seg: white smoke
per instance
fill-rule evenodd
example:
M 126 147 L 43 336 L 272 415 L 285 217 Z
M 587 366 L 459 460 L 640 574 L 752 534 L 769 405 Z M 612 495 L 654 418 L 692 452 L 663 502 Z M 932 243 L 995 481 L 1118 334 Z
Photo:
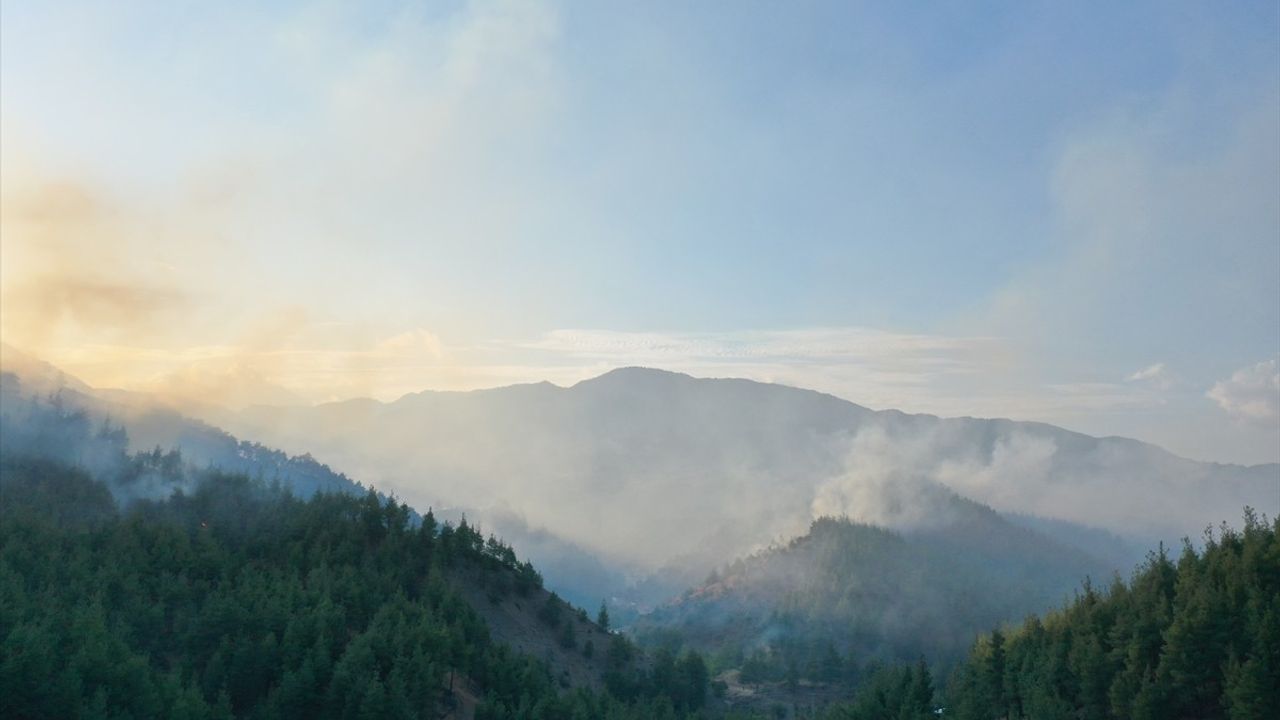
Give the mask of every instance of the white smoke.
M 933 477 L 936 473 L 935 444 L 931 436 L 895 439 L 881 426 L 873 426 L 857 432 L 849 444 L 844 472 L 815 488 L 811 506 L 813 517 L 846 517 L 855 521 L 899 529 L 914 529 L 938 522 L 945 509 Z
M 1053 427 L 961 419 L 924 426 L 880 421 L 863 426 L 850 437 L 842 470 L 816 486 L 811 506 L 812 516 L 845 516 L 858 521 L 903 530 L 948 524 L 956 507 L 953 494 L 982 503 L 998 511 L 1063 520 L 1132 537 L 1146 545 L 1198 536 L 1207 525 L 1237 522 L 1245 505 L 1274 516 L 1280 496 L 1280 478 L 1275 467 L 1244 468 L 1193 463 L 1132 441 L 1114 438 L 1087 439 Z
M 939 457 L 932 475 L 934 479 L 967 497 L 978 498 L 990 505 L 1006 510 L 1045 514 L 1052 508 L 1045 507 L 1043 491 L 1048 484 L 1054 458 L 1059 448 L 1051 438 L 1033 436 L 1024 432 L 1015 431 L 996 440 L 989 458 L 980 457 L 976 452 L 959 458 Z

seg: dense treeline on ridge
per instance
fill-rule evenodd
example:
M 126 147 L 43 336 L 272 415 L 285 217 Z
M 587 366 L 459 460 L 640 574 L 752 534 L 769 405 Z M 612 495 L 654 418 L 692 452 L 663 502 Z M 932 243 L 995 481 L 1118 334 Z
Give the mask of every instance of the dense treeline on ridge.
M 1176 562 L 1160 547 L 1127 584 L 1118 578 L 1103 592 L 1087 584 L 1068 607 L 1040 618 L 1032 617 L 1015 629 L 994 631 L 980 639 L 941 695 L 930 697 L 932 684 L 926 669 L 890 668 L 871 680 L 852 705 L 830 710 L 829 719 L 932 718 L 936 709 L 961 720 L 1025 719 L 1048 720 L 1104 720 L 1110 718 L 1140 720 L 1259 720 L 1272 717 L 1280 701 L 1280 520 L 1268 522 L 1247 509 L 1241 531 L 1224 526 L 1215 533 L 1207 532 L 1202 551 L 1186 543 Z
M 672 635 L 708 654 L 715 669 L 740 668 L 742 682 L 753 684 L 803 680 L 848 688 L 858 685 L 877 664 L 914 662 L 922 657 L 936 668 L 950 668 L 963 659 L 975 637 L 1004 621 L 1051 609 L 1066 600 L 1084 577 L 1108 570 L 1090 557 L 1010 523 L 990 509 L 952 495 L 937 503 L 947 512 L 932 526 L 911 531 L 893 530 L 843 518 L 824 517 L 813 521 L 807 534 L 728 565 L 676 601 L 654 611 L 636 627 L 641 641 Z
M 502 575 L 507 592 L 528 593 L 542 584 L 537 572 L 502 543 L 464 524 L 437 526 L 430 514 L 415 527 L 405 506 L 374 495 L 318 494 L 306 502 L 243 477 L 209 473 L 189 494 L 179 491 L 164 501 L 138 501 L 121 511 L 105 486 L 78 469 L 50 461 L 5 456 L 0 465 L 0 715 L 9 718 L 436 718 L 452 701 L 450 682 L 465 683 L 481 698 L 477 718 L 677 718 L 697 711 L 705 695 L 706 677 L 687 656 L 665 677 L 638 669 L 630 643 L 616 634 L 606 652 L 619 693 L 561 688 L 545 662 L 518 654 L 491 638 L 483 622 L 448 584 L 447 568 L 460 565 Z M 695 686 L 679 671 L 693 667 Z
M 0 716 L 18 718 L 284 718 L 437 718 L 466 694 L 479 718 L 680 718 L 698 715 L 707 695 L 707 669 L 697 653 L 645 655 L 625 637 L 611 633 L 598 648 L 572 638 L 569 604 L 542 590 L 542 576 L 508 545 L 466 523 L 441 523 L 310 462 L 241 442 L 235 472 L 192 466 L 177 449 L 130 453 L 125 429 L 60 398 L 19 394 L 17 380 L 5 374 L 0 412 Z M 604 673 L 595 687 L 571 687 L 548 659 L 515 652 L 491 631 L 456 586 L 462 576 L 482 585 L 487 603 L 513 594 L 539 606 L 538 619 L 563 647 L 596 659 Z

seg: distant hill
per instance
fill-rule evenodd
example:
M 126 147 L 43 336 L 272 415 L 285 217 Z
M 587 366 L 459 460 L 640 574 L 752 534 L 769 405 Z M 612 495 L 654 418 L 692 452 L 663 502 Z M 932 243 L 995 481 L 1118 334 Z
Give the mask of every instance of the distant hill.
M 199 420 L 190 419 L 170 410 L 122 405 L 102 399 L 92 390 L 76 382 L 56 388 L 38 380 L 33 383 L 9 371 L 0 373 L 0 446 L 12 453 L 27 453 L 85 467 L 112 485 L 118 494 L 125 491 L 116 481 L 131 471 L 129 454 L 148 450 L 158 457 L 176 450 L 181 464 L 202 468 L 215 468 L 283 486 L 304 499 L 320 491 L 362 495 L 367 488 L 321 463 L 306 454 L 294 456 L 252 442 L 242 441 Z M 172 489 L 160 486 L 145 490 L 146 478 L 132 480 L 128 492 L 167 495 Z
M 967 650 L 976 634 L 994 625 L 1059 605 L 1088 577 L 1105 582 L 1111 578 L 1104 562 L 1011 522 L 985 507 L 953 495 L 942 500 L 952 511 L 935 522 L 907 531 L 894 531 L 844 519 L 824 518 L 814 522 L 807 533 L 781 545 L 735 561 L 714 572 L 707 580 L 643 618 L 636 631 L 659 641 L 668 634 L 760 679 L 780 680 L 789 669 L 813 680 L 852 680 L 869 661 L 911 662 L 922 656 L 936 663 L 954 662 Z M 839 655 L 838 666 L 831 668 L 833 653 Z
M 28 354 L 6 343 L 0 343 L 0 370 L 22 378 L 29 392 L 46 394 L 65 389 L 88 395 L 95 392 L 90 386 L 77 378 L 42 360 Z
M 508 547 L 464 524 L 411 523 L 409 509 L 370 493 L 360 497 L 339 493 L 316 495 L 306 502 L 243 476 L 204 472 L 180 493 L 119 507 L 108 484 L 81 467 L 14 451 L 12 444 L 0 460 L 0 599 L 0 715 L 6 717 L 341 718 L 507 718 L 614 717 L 623 720 L 688 716 L 706 703 L 707 674 L 700 658 L 687 654 L 665 674 L 662 655 L 649 664 L 624 637 L 608 632 L 542 588 L 540 576 Z
M 1280 510 L 1280 465 L 1247 467 L 1191 461 L 1136 440 L 1091 437 L 1045 424 L 874 411 L 823 393 L 744 380 L 706 379 L 649 369 L 626 368 L 564 388 L 545 383 L 470 392 L 423 392 L 388 403 L 363 400 L 304 407 L 255 407 L 216 420 L 237 434 L 294 452 L 315 451 L 333 466 L 423 503 L 457 505 L 519 516 L 532 528 L 545 528 L 639 576 L 663 567 L 700 575 L 723 560 L 801 533 L 815 516 L 840 515 L 887 527 L 909 527 L 928 516 L 931 508 L 913 501 L 914 487 L 935 482 L 995 509 L 1102 528 L 1147 545 L 1200 534 L 1204 526 L 1237 516 L 1245 504 L 1273 514 Z
M 111 485 L 119 500 L 168 496 L 179 480 L 161 477 L 151 469 L 138 468 L 128 454 L 144 452 L 159 465 L 167 454 L 177 451 L 180 466 L 212 468 L 280 485 L 303 499 L 321 491 L 364 495 L 366 486 L 318 461 L 307 451 L 292 455 L 256 442 L 243 441 L 216 427 L 130 393 L 96 390 L 55 368 L 8 349 L 5 357 L 12 362 L 0 374 L 0 447 L 19 448 L 64 462 L 87 465 L 107 481 L 129 476 L 129 483 L 115 482 Z M 591 607 L 627 584 L 626 572 L 609 566 L 591 552 L 544 529 L 529 526 L 522 516 L 509 512 L 488 515 L 486 526 L 520 547 L 530 557 L 535 559 L 569 601 Z M 437 518 L 456 522 L 469 515 L 467 506 L 436 507 Z M 469 512 L 474 524 L 481 513 Z M 25 372 L 22 376 L 7 369 L 11 367 Z
M 544 383 L 470 392 L 422 392 L 387 403 L 367 399 L 308 406 L 195 409 L 208 424 L 191 420 L 132 395 L 94 390 L 25 355 L 21 367 L 37 369 L 42 388 L 62 377 L 67 394 L 124 421 L 135 448 L 178 447 L 195 462 L 254 473 L 277 465 L 311 483 L 360 481 L 455 519 L 463 514 L 527 550 L 557 588 L 584 605 L 608 595 L 643 609 L 699 581 L 724 561 L 802 534 L 815 517 L 844 516 L 881 527 L 910 529 L 940 512 L 919 489 L 940 484 L 1127 572 L 1135 548 L 1197 536 L 1205 526 L 1237 516 L 1243 505 L 1280 515 L 1280 464 L 1247 467 L 1190 461 L 1144 443 L 1120 438 L 1095 438 L 1045 424 L 874 411 L 824 393 L 744 380 L 708 379 L 644 368 L 623 368 L 566 388 Z M 253 448 L 281 448 L 279 456 L 242 457 Z
M 0 374 L 0 549 L 0 717 L 173 717 L 462 718 L 551 717 L 683 718 L 706 702 L 707 674 L 695 655 L 644 657 L 624 636 L 612 634 L 543 586 L 542 576 L 507 544 L 462 520 L 444 523 L 334 474 L 322 465 L 235 439 L 179 417 L 168 419 L 200 452 L 241 468 L 239 473 L 198 466 L 174 447 L 130 452 L 127 431 L 75 390 L 25 394 L 14 374 Z

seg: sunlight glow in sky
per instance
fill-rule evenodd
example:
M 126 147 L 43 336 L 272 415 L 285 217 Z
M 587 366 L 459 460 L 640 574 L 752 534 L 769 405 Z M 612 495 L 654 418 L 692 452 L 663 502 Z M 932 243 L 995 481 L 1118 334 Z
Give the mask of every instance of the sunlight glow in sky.
M 742 376 L 821 389 L 875 408 L 1051 421 L 1082 432 L 1136 436 L 1190 457 L 1239 462 L 1280 461 L 1280 19 L 1275 2 L 999 3 L 410 3 L 4 3 L 0 25 L 0 323 L 3 339 L 92 383 L 226 403 L 303 402 L 537 381 L 569 383 L 621 365 L 648 365 L 708 376 Z

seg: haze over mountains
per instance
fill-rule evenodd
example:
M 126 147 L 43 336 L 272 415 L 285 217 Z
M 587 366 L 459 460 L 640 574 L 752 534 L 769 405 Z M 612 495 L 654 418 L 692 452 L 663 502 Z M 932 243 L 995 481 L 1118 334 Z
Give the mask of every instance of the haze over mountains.
M 622 368 L 566 388 L 544 383 L 461 393 L 419 392 L 390 403 L 365 400 L 314 406 L 256 406 L 238 412 L 204 406 L 195 411 L 241 437 L 165 406 L 155 397 L 94 389 L 50 365 L 6 347 L 0 357 L 0 448 L 8 458 L 36 458 L 72 466 L 104 481 L 122 505 L 196 492 L 198 477 L 237 472 L 308 499 L 320 491 L 364 497 L 366 486 L 394 494 L 421 512 L 434 505 L 437 517 L 496 534 L 541 570 L 550 590 L 583 607 L 607 598 L 616 620 L 646 647 L 687 647 L 709 655 L 713 668 L 736 670 L 735 682 L 785 684 L 798 673 L 819 682 L 808 702 L 830 702 L 830 688 L 863 683 L 880 663 L 926 660 L 941 670 L 961 662 L 980 632 L 1061 605 L 1090 578 L 1101 584 L 1130 571 L 1154 542 L 1191 534 L 1247 505 L 1274 517 L 1280 504 L 1280 465 L 1246 467 L 1193 462 L 1129 439 L 1089 437 L 1044 424 L 927 416 L 872 410 L 822 393 L 743 380 L 708 379 L 644 368 Z M 550 648 L 529 608 L 516 601 L 510 614 L 496 611 L 480 583 L 469 600 L 505 643 Z M 595 682 L 600 667 L 577 668 L 574 684 Z M 555 667 L 582 665 L 572 653 Z
M 1094 438 L 1044 424 L 968 418 L 950 419 L 873 410 L 818 392 L 741 380 L 703 379 L 650 369 L 625 368 L 564 388 L 545 383 L 466 393 L 423 392 L 389 403 L 365 400 L 306 407 L 257 407 L 211 419 L 238 434 L 295 452 L 311 450 L 344 471 L 416 501 L 477 506 L 493 513 L 511 512 L 585 546 L 640 567 L 656 567 L 676 559 L 720 559 L 804 530 L 814 517 L 842 516 L 895 529 L 946 524 L 948 511 L 923 490 L 939 485 L 1001 511 L 1040 515 L 1104 528 L 1146 540 L 1197 536 L 1205 525 L 1236 517 L 1244 504 L 1272 514 L 1280 503 L 1280 465 L 1246 467 L 1189 461 L 1150 445 L 1122 438 Z
M 729 564 L 694 587 L 639 620 L 637 633 L 658 638 L 674 635 L 686 643 L 729 658 L 729 664 L 739 666 L 754 654 L 756 669 L 782 678 L 789 663 L 802 666 L 821 663 L 829 648 L 861 665 L 876 659 L 912 662 L 922 656 L 943 664 L 961 657 L 977 634 L 1010 619 L 1058 605 L 1078 589 L 1083 578 L 1107 573 L 1104 562 L 1034 531 L 1010 523 L 988 508 L 954 496 L 946 503 L 953 516 L 950 524 L 903 533 L 832 517 L 816 520 L 805 534 L 785 544 Z M 761 651 L 772 644 L 781 650 L 770 659 Z
M 701 580 L 709 570 L 762 547 L 802 535 L 815 518 L 835 516 L 902 531 L 937 530 L 955 522 L 953 495 L 983 503 L 1066 545 L 1081 548 L 1125 572 L 1123 540 L 1087 529 L 1104 528 L 1140 547 L 1199 535 L 1205 526 L 1237 517 L 1245 504 L 1273 516 L 1280 510 L 1280 465 L 1240 466 L 1194 462 L 1132 439 L 1088 437 L 1046 424 L 875 411 L 822 393 L 743 380 L 707 379 L 643 368 L 624 368 L 566 388 L 544 383 L 469 392 L 422 392 L 389 403 L 367 400 L 293 407 L 256 406 L 238 412 L 206 407 L 194 412 L 239 437 L 299 455 L 308 454 L 367 485 L 395 493 L 415 507 L 453 508 L 503 535 L 584 600 L 651 578 L 633 591 L 640 601 L 653 603 Z M 97 391 L 9 350 L 8 363 L 46 387 L 60 383 L 105 402 L 127 423 L 136 447 L 183 447 L 189 457 L 208 436 L 163 413 L 139 410 L 147 399 Z
M 561 1 L 0 2 L 0 717 L 294 720 L 1258 720 L 1280 704 L 1280 1 L 1141 0 L 1131 3 L 601 3 Z

